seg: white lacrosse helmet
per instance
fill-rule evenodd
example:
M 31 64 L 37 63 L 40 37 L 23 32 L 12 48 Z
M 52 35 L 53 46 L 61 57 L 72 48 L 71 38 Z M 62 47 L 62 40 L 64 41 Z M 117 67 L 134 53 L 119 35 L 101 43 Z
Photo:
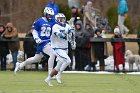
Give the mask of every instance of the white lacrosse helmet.
M 51 21 L 54 15 L 54 10 L 53 9 L 49 7 L 45 7 L 44 12 L 44 16 L 48 19 L 46 20 Z
M 64 14 L 62 13 L 57 13 L 59 14 L 55 15 L 55 19 L 58 24 L 63 25 L 66 23 L 66 18 Z

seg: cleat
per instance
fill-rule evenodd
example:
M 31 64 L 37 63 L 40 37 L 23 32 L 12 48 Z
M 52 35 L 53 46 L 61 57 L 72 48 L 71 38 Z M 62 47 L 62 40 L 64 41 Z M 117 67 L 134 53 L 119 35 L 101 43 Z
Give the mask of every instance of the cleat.
M 46 81 L 44 82 L 46 82 L 48 86 L 52 87 L 53 85 L 52 86 L 51 82 L 48 78 L 44 80 Z
M 61 79 L 59 75 L 56 75 L 56 77 L 57 83 L 61 84 L 61 82 L 62 84 Z
M 20 63 L 18 62 L 17 61 L 16 66 L 14 72 L 15 76 L 16 74 L 16 72 L 20 70 Z

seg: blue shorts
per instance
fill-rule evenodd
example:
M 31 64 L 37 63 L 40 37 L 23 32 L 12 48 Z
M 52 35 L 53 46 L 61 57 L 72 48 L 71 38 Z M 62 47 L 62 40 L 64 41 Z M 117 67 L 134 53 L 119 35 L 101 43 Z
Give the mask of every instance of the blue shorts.
M 49 40 L 40 44 L 37 44 L 36 53 L 37 54 L 43 53 L 43 48 L 48 44 L 49 44 L 50 41 Z

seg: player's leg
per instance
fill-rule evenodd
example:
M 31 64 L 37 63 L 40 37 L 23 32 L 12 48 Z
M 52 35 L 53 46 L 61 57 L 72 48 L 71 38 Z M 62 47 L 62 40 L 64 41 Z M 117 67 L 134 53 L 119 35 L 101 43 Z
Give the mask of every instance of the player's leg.
M 58 83 L 62 83 L 61 80 L 62 72 L 66 69 L 69 64 L 70 66 L 71 61 L 70 60 L 68 61 L 63 62 L 63 64 L 62 64 L 60 69 L 57 75 L 56 74 L 56 79 Z
M 51 72 L 45 80 L 45 81 L 49 86 L 53 86 L 51 83 L 51 78 L 59 72 L 57 71 L 59 71 L 62 64 L 62 62 L 58 61 L 56 67 L 54 69 L 53 68 Z
M 60 72 L 60 69 L 62 65 L 66 58 L 67 59 L 66 57 L 65 59 L 65 55 L 67 55 L 65 50 L 58 49 L 56 50 L 55 50 L 57 57 L 58 62 L 57 63 L 56 67 L 52 70 L 50 75 L 48 75 L 48 76 L 45 80 L 46 83 L 50 86 L 52 86 L 51 82 L 51 78 L 55 75 L 56 75 L 59 70 Z M 60 73 L 59 77 L 61 75 Z
M 54 65 L 54 61 L 56 56 L 54 51 L 49 44 L 45 46 L 43 50 L 44 53 L 50 56 L 48 60 L 48 76 L 50 74 L 52 70 Z
M 122 37 L 124 33 L 124 17 L 120 15 L 118 15 L 118 25 L 120 29 L 121 33 Z
M 35 54 L 35 56 L 33 57 L 31 57 L 26 60 L 20 64 L 20 68 L 22 68 L 27 65 L 34 63 L 40 62 L 43 56 L 42 54 Z
M 61 63 L 62 61 L 62 64 L 58 73 L 56 76 L 56 79 L 58 83 L 61 83 L 61 77 L 62 73 L 66 68 L 69 64 L 70 66 L 71 60 L 67 53 L 69 52 L 67 50 L 63 50 L 59 51 L 61 50 L 58 51 L 60 55 L 58 57 L 58 59 Z M 60 54 L 60 53 L 61 53 L 62 54 Z
M 42 57 L 44 56 L 41 54 L 35 54 L 35 56 L 33 57 L 31 57 L 27 59 L 23 62 L 21 63 L 17 62 L 16 65 L 16 67 L 14 71 L 16 75 L 16 72 L 20 69 L 21 69 L 25 66 L 33 63 L 40 62 Z

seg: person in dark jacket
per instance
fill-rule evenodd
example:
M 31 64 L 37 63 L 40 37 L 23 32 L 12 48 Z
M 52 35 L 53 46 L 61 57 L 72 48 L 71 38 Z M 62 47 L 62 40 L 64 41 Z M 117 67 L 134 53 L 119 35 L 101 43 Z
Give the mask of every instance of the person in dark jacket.
M 17 29 L 13 26 L 13 23 L 9 22 L 6 24 L 6 31 L 2 34 L 2 38 L 3 37 L 10 40 L 18 39 L 18 33 Z M 19 41 L 15 41 L 17 40 L 8 42 L 8 47 L 11 52 L 13 61 L 13 68 L 10 70 L 13 71 L 14 70 L 16 65 L 18 52 L 19 48 Z
M 116 67 L 116 72 L 120 72 L 119 65 L 122 64 L 123 66 L 123 70 L 122 71 L 124 74 L 125 70 L 125 57 L 124 59 L 125 51 L 125 42 L 111 42 L 111 43 L 113 47 L 113 51 L 114 63 L 115 66 L 114 71 Z M 114 30 L 114 36 L 111 38 L 122 38 L 122 36 L 119 28 L 117 26 Z
M 81 20 L 78 20 L 75 24 L 75 36 L 76 46 L 77 46 L 75 50 L 75 56 L 76 60 L 75 58 L 76 62 L 76 70 L 80 70 L 78 71 L 83 70 L 85 62 L 83 62 L 82 57 L 83 59 L 82 55 L 83 57 L 82 44 L 83 46 L 82 42 L 83 44 L 84 32 L 83 25 Z
M 90 38 L 94 37 L 94 31 L 91 26 L 87 24 L 84 31 L 84 38 L 83 43 L 84 41 L 83 48 L 86 60 L 86 67 L 85 65 L 84 70 L 89 71 L 95 71 L 96 67 L 95 69 L 95 65 L 92 61 L 91 63 L 91 49 L 92 45 L 90 41 Z
M 27 58 L 29 58 L 35 55 L 36 49 L 36 43 L 33 38 L 33 36 L 30 30 L 29 33 L 26 34 L 25 38 L 31 38 L 29 40 L 25 40 L 23 44 L 24 51 L 27 56 Z M 31 49 L 32 49 L 32 50 L 31 51 Z
M 76 69 L 79 70 L 84 70 L 84 67 L 87 65 L 91 64 L 91 57 L 90 52 L 91 54 L 90 49 L 91 49 L 90 38 L 94 36 L 94 32 L 91 26 L 90 28 L 90 25 L 86 25 L 86 29 L 83 28 L 83 25 L 81 20 L 78 20 L 75 25 L 76 31 L 75 29 L 76 42 L 77 46 L 75 51 L 76 65 Z
M 100 71 L 104 71 L 105 70 L 105 66 L 104 55 L 104 42 L 95 42 L 93 43 L 94 49 L 94 54 L 96 62 L 99 61 L 100 67 Z M 95 30 L 95 38 L 102 38 L 102 34 L 101 36 L 102 30 L 99 28 Z
M 1 66 L 1 70 L 6 70 L 7 69 L 6 66 L 6 57 L 8 53 L 9 55 L 8 42 L 2 41 L 0 41 L 0 58 Z M 2 39 L 1 35 L 3 34 L 5 30 L 5 26 L 1 24 L 0 25 L 0 39 Z
M 25 36 L 25 38 L 31 38 L 27 40 L 26 39 L 23 43 L 24 53 L 25 56 L 26 54 L 27 58 L 33 57 L 35 55 L 36 49 L 36 43 L 33 38 L 33 36 L 30 30 Z M 38 69 L 38 64 L 36 64 L 36 69 Z M 32 50 L 31 51 L 31 49 L 32 49 Z
M 140 25 L 137 30 L 137 38 L 140 38 Z M 138 50 L 139 48 L 138 52 L 139 56 L 140 54 L 140 42 L 138 40 L 137 45 L 138 43 Z

